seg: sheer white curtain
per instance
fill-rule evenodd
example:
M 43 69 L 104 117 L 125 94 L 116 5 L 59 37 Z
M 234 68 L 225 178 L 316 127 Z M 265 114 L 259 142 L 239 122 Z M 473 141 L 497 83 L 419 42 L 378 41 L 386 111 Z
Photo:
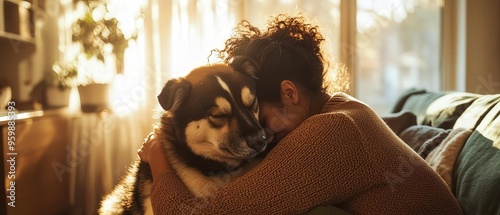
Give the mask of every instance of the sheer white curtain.
M 155 0 L 149 0 L 145 12 L 145 32 L 146 64 L 149 71 L 148 72 L 159 78 L 157 85 L 158 90 L 167 79 L 184 75 L 194 68 L 208 63 L 207 59 L 212 49 L 223 47 L 225 40 L 229 38 L 232 30 L 240 18 L 240 14 L 243 1 L 239 0 L 173 0 L 169 1 Z
M 108 111 L 93 113 L 82 113 L 73 118 L 71 122 L 71 145 L 67 148 L 68 158 L 72 161 L 67 165 L 72 169 L 68 170 L 71 175 L 71 192 L 72 214 L 96 214 L 103 196 L 111 192 L 114 186 L 121 178 L 133 160 L 137 159 L 137 150 L 141 145 L 143 138 L 153 129 L 153 109 L 155 105 L 152 98 L 157 92 L 154 83 L 155 77 L 150 76 L 145 65 L 143 19 L 139 18 L 142 5 L 140 1 L 128 0 L 109 0 L 108 5 L 111 14 L 118 19 L 125 34 L 138 30 L 138 39 L 130 42 L 124 56 L 125 60 L 123 74 L 114 74 L 110 81 L 110 107 Z M 65 50 L 62 54 L 62 59 L 72 59 L 71 53 L 77 54 L 78 50 L 67 35 L 61 41 Z M 64 17 L 66 25 L 60 27 L 67 31 L 75 18 L 73 8 L 70 2 L 65 8 L 67 12 Z M 106 64 L 93 69 L 100 72 L 115 73 L 114 68 L 113 56 L 106 56 Z M 82 66 L 92 66 L 88 64 Z

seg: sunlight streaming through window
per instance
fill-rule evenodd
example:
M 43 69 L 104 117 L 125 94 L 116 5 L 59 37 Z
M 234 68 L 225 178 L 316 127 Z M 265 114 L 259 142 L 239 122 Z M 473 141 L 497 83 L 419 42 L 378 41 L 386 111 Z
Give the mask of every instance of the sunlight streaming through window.
M 219 0 L 213 1 L 173 1 L 172 10 L 172 38 L 171 42 L 172 52 L 170 59 L 171 65 L 171 76 L 176 77 L 183 76 L 196 67 L 207 64 L 210 51 L 216 48 L 222 48 L 226 39 L 230 37 L 232 30 L 238 21 L 234 11 L 238 11 L 239 1 Z
M 440 90 L 440 69 L 441 49 L 440 40 L 441 36 L 440 1 L 436 0 L 419 1 L 413 0 L 398 1 L 384 0 L 357 0 L 357 26 L 356 51 L 357 55 L 356 74 L 356 97 L 368 104 L 380 114 L 387 113 L 389 108 L 404 90 L 414 87 L 424 88 L 428 90 Z

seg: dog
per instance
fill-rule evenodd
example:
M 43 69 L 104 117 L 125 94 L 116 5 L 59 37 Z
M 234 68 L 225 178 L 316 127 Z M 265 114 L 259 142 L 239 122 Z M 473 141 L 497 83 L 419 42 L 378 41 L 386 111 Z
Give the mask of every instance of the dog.
M 185 78 L 172 79 L 168 81 L 158 96 L 158 102 L 165 111 L 160 120 L 159 127 L 155 135 L 161 143 L 168 161 L 177 174 L 189 190 L 197 197 L 208 197 L 231 181 L 240 176 L 257 163 L 256 155 L 264 151 L 267 144 L 265 132 L 258 120 L 259 107 L 255 92 L 255 83 L 258 67 L 256 63 L 247 57 L 235 57 L 230 64 L 218 64 L 200 67 L 191 71 Z M 138 160 L 129 169 L 127 175 L 101 203 L 99 214 L 153 214 L 149 198 L 152 179 L 149 164 Z

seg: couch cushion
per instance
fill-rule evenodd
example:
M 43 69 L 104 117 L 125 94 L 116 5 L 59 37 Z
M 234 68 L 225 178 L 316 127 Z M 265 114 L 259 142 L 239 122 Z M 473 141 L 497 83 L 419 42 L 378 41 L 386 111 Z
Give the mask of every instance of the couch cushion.
M 454 125 L 457 120 L 472 103 L 481 95 L 477 94 L 461 92 L 456 92 L 447 94 L 438 98 L 430 104 L 426 111 L 422 124 L 427 125 L 434 127 L 446 129 L 451 129 Z
M 389 127 L 396 135 L 398 135 L 403 131 L 409 127 L 415 125 L 416 125 L 416 117 L 413 113 L 409 112 L 398 112 L 400 113 L 396 113 L 386 114 L 382 115 L 381 118 Z
M 444 130 L 441 132 L 436 136 L 424 142 L 420 148 L 417 152 L 423 159 L 426 159 L 430 152 L 431 152 L 442 143 L 445 138 L 450 134 L 451 130 L 452 129 L 447 129 L 449 130 Z
M 479 124 L 482 120 L 490 111 L 494 106 L 500 102 L 500 93 L 495 95 L 483 95 L 475 100 L 463 113 L 457 120 L 453 128 L 464 128 L 474 130 Z
M 500 214 L 500 154 L 500 103 L 496 103 L 494 107 L 489 110 L 487 114 L 471 135 L 465 144 L 455 164 L 453 189 L 457 198 L 463 209 L 465 214 Z
M 391 113 L 397 113 L 401 111 L 408 98 L 413 95 L 421 94 L 426 93 L 426 90 L 424 89 L 420 89 L 412 88 L 407 90 L 406 90 L 396 99 L 396 103 L 393 106 Z
M 431 93 L 427 93 L 412 95 L 407 99 L 403 106 L 401 111 L 409 111 L 413 113 L 417 116 L 417 123 L 422 126 L 422 123 L 425 118 L 426 111 L 430 104 L 440 97 L 446 94 L 445 92 L 429 92 Z
M 407 144 L 418 153 L 422 156 L 421 152 L 425 151 L 425 156 L 427 156 L 430 151 L 442 142 L 449 132 L 443 129 L 422 125 L 414 125 L 416 126 L 411 126 L 400 133 L 399 137 Z
M 441 144 L 432 151 L 425 159 L 429 164 L 443 179 L 448 186 L 451 191 L 452 189 L 453 175 L 453 171 L 456 160 L 464 145 L 467 140 L 472 132 L 471 130 L 462 128 L 453 129 L 449 135 L 443 140 Z

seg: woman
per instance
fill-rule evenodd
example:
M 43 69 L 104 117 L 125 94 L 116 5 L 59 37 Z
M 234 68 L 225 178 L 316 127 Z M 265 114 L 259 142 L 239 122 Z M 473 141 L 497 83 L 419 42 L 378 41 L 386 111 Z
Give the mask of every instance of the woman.
M 290 214 L 303 213 L 318 205 L 334 205 L 354 214 L 462 214 L 459 205 L 440 177 L 410 148 L 401 141 L 368 106 L 347 95 L 340 93 L 330 95 L 325 92 L 323 81 L 325 70 L 324 61 L 320 48 L 323 38 L 316 27 L 305 23 L 304 18 L 280 15 L 269 21 L 267 31 L 261 32 L 247 22 L 242 22 L 236 31 L 236 35 L 227 41 L 225 49 L 218 51 L 226 61 L 237 55 L 244 55 L 252 58 L 261 65 L 257 83 L 257 94 L 260 104 L 260 120 L 270 134 L 274 135 L 274 142 L 278 142 L 265 158 L 262 163 L 208 199 L 196 199 L 172 171 L 164 157 L 158 143 L 154 140 L 148 141 L 139 154 L 143 160 L 150 163 L 153 176 L 151 199 L 155 214 Z

